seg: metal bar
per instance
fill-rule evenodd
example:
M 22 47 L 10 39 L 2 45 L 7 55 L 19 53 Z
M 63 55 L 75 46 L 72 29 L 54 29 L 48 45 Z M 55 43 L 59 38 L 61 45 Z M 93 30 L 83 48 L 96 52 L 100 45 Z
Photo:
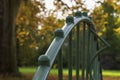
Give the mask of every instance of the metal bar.
M 69 50 L 68 59 L 69 61 L 68 60 L 69 72 L 69 80 L 72 80 L 72 30 L 69 35 Z
M 108 47 L 110 46 L 103 38 L 99 37 L 95 31 L 91 28 L 90 27 L 90 31 L 94 34 L 94 36 L 100 39 L 106 46 L 101 49 L 100 48 L 97 52 L 96 50 L 96 54 L 93 55 L 89 65 L 90 69 L 91 68 L 94 61 L 100 53 L 102 51 Z M 92 76 L 92 72 L 90 75 L 91 75 L 91 79 L 94 80 L 94 77 Z
M 62 58 L 62 49 L 60 49 L 58 56 L 58 80 L 63 80 L 63 71 Z
M 99 73 L 98 78 L 100 80 L 102 79 L 101 71 L 101 67 L 100 58 L 100 53 L 98 56 L 98 70 L 99 68 L 98 73 Z M 99 44 L 97 39 L 97 52 L 99 49 Z
M 76 27 L 77 31 L 76 34 L 77 32 L 76 37 L 77 37 L 76 44 L 76 80 L 79 80 L 79 74 L 80 62 L 80 29 L 79 22 Z
M 98 38 L 108 47 L 110 47 L 110 46 L 103 38 L 99 37 L 97 33 L 94 31 L 96 30 L 90 29 L 93 34 Z
M 100 53 L 99 56 L 99 63 L 100 73 L 99 77 L 101 78 L 98 80 L 103 80 L 102 72 L 102 68 L 100 60 Z M 97 48 L 99 51 L 99 43 L 97 41 Z
M 88 80 L 89 76 L 88 78 L 90 72 L 89 69 L 89 65 L 88 65 L 90 62 L 90 35 L 91 37 L 90 32 L 90 26 L 88 26 L 88 34 L 87 38 L 88 36 L 87 41 L 87 55 L 86 59 L 87 57 L 87 61 L 86 74 L 86 80 Z
M 97 70 L 96 69 L 97 80 L 101 80 L 101 76 L 100 69 L 100 55 L 99 53 L 96 59 L 96 68 Z M 99 40 L 94 41 L 96 42 L 96 52 L 99 50 L 98 41 Z
M 98 54 L 93 62 L 93 73 L 95 80 L 98 80 L 98 69 L 96 68 L 98 68 L 97 64 L 98 65 L 97 59 L 98 61 Z M 94 38 L 93 51 L 93 56 L 96 55 L 97 49 L 96 50 L 97 46 L 96 41 L 94 36 Z
M 99 80 L 103 80 L 103 75 L 102 77 L 103 72 L 102 74 L 102 68 L 100 63 L 100 75 L 101 79 Z
M 90 33 L 91 36 L 90 36 L 90 61 L 91 61 L 93 55 L 93 42 L 94 40 L 93 40 L 93 34 Z M 91 65 L 89 65 L 89 69 L 90 69 L 90 80 L 93 80 L 92 71 L 94 69 L 91 67 L 94 66 L 91 64 Z M 90 63 L 89 64 L 90 64 Z
M 83 47 L 82 60 L 82 80 L 86 79 L 84 78 L 85 76 L 85 31 L 86 25 L 85 27 L 85 22 L 83 22 Z

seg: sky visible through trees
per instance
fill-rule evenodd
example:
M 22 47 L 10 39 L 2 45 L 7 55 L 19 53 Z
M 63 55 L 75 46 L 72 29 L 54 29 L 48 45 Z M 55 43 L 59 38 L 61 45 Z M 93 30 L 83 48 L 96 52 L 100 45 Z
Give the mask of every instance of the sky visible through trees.
M 96 6 L 100 6 L 100 4 L 95 2 L 99 0 L 83 0 L 82 1 L 86 6 L 88 9 L 92 11 L 95 7 Z M 55 0 L 45 0 L 45 5 L 47 9 L 54 9 L 55 8 L 53 4 L 53 1 Z M 66 3 L 67 3 L 70 8 L 72 5 L 76 5 L 74 1 L 75 0 L 61 0 Z M 103 0 L 101 0 L 99 1 L 103 2 Z

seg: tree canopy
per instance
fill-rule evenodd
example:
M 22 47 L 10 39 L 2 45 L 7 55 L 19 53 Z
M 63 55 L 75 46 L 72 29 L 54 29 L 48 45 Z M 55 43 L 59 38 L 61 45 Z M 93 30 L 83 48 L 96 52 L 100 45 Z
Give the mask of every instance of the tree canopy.
M 98 1 L 99 4 L 100 2 L 101 6 L 95 8 L 92 14 L 94 21 L 97 27 L 97 30 L 100 36 L 101 35 L 103 37 L 110 43 L 111 47 L 106 51 L 105 52 L 105 56 L 106 54 L 110 56 L 111 56 L 111 62 L 114 61 L 114 64 L 112 65 L 116 64 L 119 64 L 120 62 L 120 54 L 119 56 L 120 50 L 119 51 L 120 45 L 120 43 L 119 45 L 120 39 L 119 33 L 120 27 L 120 20 L 119 22 L 120 16 L 120 9 L 119 11 L 120 5 L 119 7 L 120 3 L 119 5 L 120 1 L 118 0 L 106 0 L 103 2 Z M 120 66 L 117 67 L 116 65 L 116 69 L 117 68 Z M 115 68 L 114 66 L 111 67 L 114 67 Z
M 64 20 L 67 15 L 72 15 L 77 11 L 82 11 L 89 12 L 90 10 L 86 8 L 86 7 L 83 1 L 79 0 L 74 0 L 70 1 L 71 5 L 62 0 L 54 0 L 53 5 L 54 3 L 54 9 L 47 9 L 45 6 L 45 1 L 42 1 L 34 0 L 32 1 L 22 2 L 17 19 L 16 25 L 17 27 L 17 38 L 19 42 L 20 50 L 23 51 L 22 53 L 19 53 L 23 55 L 26 54 L 24 51 L 25 51 L 22 46 L 27 46 L 29 50 L 30 49 L 34 51 L 29 51 L 28 50 L 28 54 L 32 54 L 33 55 L 36 53 L 35 51 L 37 51 L 36 57 L 41 54 L 44 54 L 54 36 L 54 30 L 63 26 Z M 94 21 L 96 25 L 96 29 L 99 35 L 103 37 L 110 43 L 112 47 L 108 49 L 105 53 L 109 55 L 114 55 L 114 59 L 118 62 L 120 61 L 118 56 L 117 56 L 120 51 L 119 49 L 120 45 L 119 46 L 120 36 L 120 16 L 120 12 L 119 8 L 120 8 L 119 0 L 105 0 L 102 2 L 98 0 L 96 3 L 96 4 L 100 4 L 100 6 L 95 7 L 93 11 L 91 12 L 90 16 L 92 16 Z M 116 52 L 115 54 L 113 53 Z M 29 53 L 30 52 L 32 53 Z

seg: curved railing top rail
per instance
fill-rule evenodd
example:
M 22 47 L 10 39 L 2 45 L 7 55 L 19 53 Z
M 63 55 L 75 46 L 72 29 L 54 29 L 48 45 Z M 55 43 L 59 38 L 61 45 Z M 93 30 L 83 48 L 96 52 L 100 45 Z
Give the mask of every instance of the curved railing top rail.
M 58 29 L 55 31 L 55 35 L 54 39 L 51 44 L 46 53 L 44 54 L 46 55 L 41 55 L 38 60 L 39 61 L 39 65 L 41 66 L 39 66 L 37 71 L 34 77 L 33 76 L 33 80 L 46 80 L 46 79 L 51 67 L 52 67 L 52 65 L 58 53 L 58 52 L 60 49 L 64 41 L 70 32 L 74 27 L 74 26 L 80 22 L 84 22 L 91 26 L 93 30 L 95 30 L 94 27 L 95 27 L 90 17 L 87 16 L 87 13 L 83 12 L 84 13 L 79 12 L 76 12 L 75 15 L 75 17 L 68 16 L 66 19 L 66 22 L 62 29 Z M 99 40 L 103 40 L 102 41 L 103 42 L 107 45 L 109 46 L 109 45 L 108 43 L 104 41 L 103 39 L 97 36 L 97 37 L 101 39 Z M 92 32 L 95 34 L 96 34 L 94 31 Z

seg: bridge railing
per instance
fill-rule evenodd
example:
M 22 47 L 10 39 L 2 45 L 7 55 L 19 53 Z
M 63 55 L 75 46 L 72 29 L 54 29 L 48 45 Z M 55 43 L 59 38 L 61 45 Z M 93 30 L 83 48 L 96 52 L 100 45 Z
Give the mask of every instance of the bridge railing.
M 38 69 L 33 78 L 33 80 L 47 80 L 48 75 L 57 55 L 58 55 L 58 80 L 64 80 L 63 77 L 64 77 L 63 72 L 63 59 L 62 55 L 63 55 L 63 51 L 64 50 L 62 47 L 66 42 L 67 46 L 67 49 L 68 53 L 64 53 L 65 54 L 67 54 L 66 58 L 68 61 L 68 80 L 72 80 L 73 74 L 72 70 L 75 69 L 76 71 L 76 79 L 74 80 L 80 80 L 81 77 L 82 79 L 83 80 L 102 80 L 102 76 L 100 62 L 100 52 L 107 48 L 109 45 L 103 38 L 99 37 L 95 30 L 95 26 L 93 22 L 92 21 L 91 17 L 88 16 L 87 13 L 83 12 L 84 13 L 78 12 L 76 12 L 75 15 L 75 17 L 68 16 L 66 19 L 66 22 L 62 29 L 57 29 L 55 32 L 55 36 L 51 44 L 45 54 L 40 56 L 38 60 L 39 62 L 39 64 Z M 104 47 L 101 47 L 99 44 L 102 42 L 104 45 Z M 73 54 L 76 57 L 74 58 L 73 59 Z M 81 69 L 81 74 L 80 72 Z

